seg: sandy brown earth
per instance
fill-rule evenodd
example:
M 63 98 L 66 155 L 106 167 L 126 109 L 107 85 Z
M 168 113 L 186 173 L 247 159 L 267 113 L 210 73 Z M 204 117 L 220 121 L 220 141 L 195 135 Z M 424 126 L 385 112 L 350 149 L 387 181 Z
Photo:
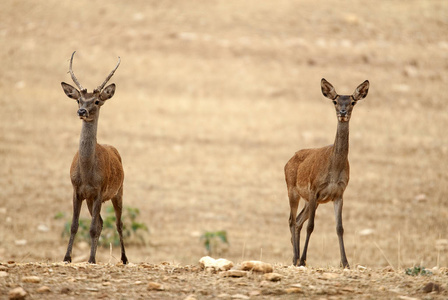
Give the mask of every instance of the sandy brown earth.
M 0 259 L 3 276 L 0 280 L 2 296 L 20 285 L 34 298 L 40 286 L 49 286 L 48 298 L 77 297 L 145 298 L 185 298 L 192 293 L 196 298 L 233 297 L 298 297 L 285 291 L 296 284 L 301 296 L 320 298 L 444 298 L 448 287 L 446 270 L 430 276 L 410 277 L 404 271 L 415 266 L 447 268 L 448 264 L 448 122 L 446 88 L 448 84 L 448 1 L 253 1 L 86 1 L 49 1 L 3 1 L 0 13 L 0 108 Z M 150 228 L 144 246 L 125 241 L 131 266 L 116 267 L 119 247 L 97 249 L 98 266 L 60 265 L 69 239 L 61 233 L 71 214 L 72 190 L 68 174 L 71 160 L 78 147 L 81 122 L 76 116 L 77 104 L 63 94 L 60 81 L 72 83 L 68 71 L 69 57 L 75 49 L 74 71 L 84 86 L 91 90 L 103 80 L 121 56 L 121 64 L 111 81 L 117 84 L 116 94 L 101 110 L 97 141 L 114 145 L 121 153 L 125 168 L 124 205 L 141 209 L 140 220 Z M 319 206 L 309 250 L 306 272 L 290 267 L 292 254 L 288 224 L 289 208 L 283 171 L 284 164 L 298 149 L 328 145 L 334 141 L 337 120 L 331 102 L 322 96 L 319 83 L 323 76 L 342 94 L 349 94 L 367 78 L 371 85 L 368 96 L 355 107 L 350 124 L 350 147 L 351 179 L 344 196 L 345 245 L 352 271 L 337 269 L 340 260 L 332 204 Z M 242 278 L 227 278 L 198 269 L 198 259 L 207 254 L 201 234 L 225 230 L 230 244 L 211 256 L 228 258 L 238 264 L 245 260 L 260 260 L 273 264 L 282 281 L 263 283 L 263 277 L 254 273 Z M 77 240 L 72 253 L 79 263 L 87 261 L 88 245 Z M 446 292 L 423 293 L 421 288 L 432 281 Z M 148 292 L 147 284 L 152 281 L 165 285 L 165 291 Z M 39 276 L 39 284 L 23 282 L 23 276 Z M 81 217 L 89 217 L 85 205 Z
M 15 295 L 11 292 L 21 288 L 28 298 L 63 299 L 171 299 L 295 299 L 299 298 L 314 299 L 446 299 L 448 292 L 446 288 L 448 270 L 445 268 L 430 276 L 422 276 L 412 277 L 388 268 L 373 270 L 369 268 L 359 267 L 355 270 L 327 268 L 310 268 L 276 265 L 273 273 L 242 272 L 235 277 L 235 273 L 207 271 L 192 265 L 183 266 L 166 262 L 159 264 L 149 264 L 145 263 L 124 265 L 90 264 L 37 263 L 19 264 L 13 263 L 0 265 L 1 270 L 6 270 L 7 276 L 0 274 L 1 292 L 5 295 Z

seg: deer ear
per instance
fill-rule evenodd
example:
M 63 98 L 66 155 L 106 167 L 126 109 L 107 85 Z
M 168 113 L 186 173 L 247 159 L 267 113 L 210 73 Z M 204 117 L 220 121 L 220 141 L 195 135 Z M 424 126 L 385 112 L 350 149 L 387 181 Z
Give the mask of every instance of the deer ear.
M 80 95 L 80 92 L 74 87 L 69 84 L 65 83 L 66 82 L 61 82 L 61 85 L 64 91 L 64 92 L 68 97 L 76 100 L 79 99 Z
M 338 95 L 335 90 L 331 83 L 330 83 L 326 80 L 323 78 L 322 77 L 321 84 L 321 89 L 324 96 L 332 100 L 336 99 L 336 98 Z
M 368 93 L 369 86 L 369 82 L 370 81 L 366 80 L 364 82 L 357 87 L 352 96 L 354 100 L 358 101 L 366 97 Z
M 104 101 L 109 99 L 112 98 L 115 92 L 115 88 L 116 88 L 115 84 L 110 84 L 112 85 L 109 85 L 101 92 L 100 97 L 101 100 Z

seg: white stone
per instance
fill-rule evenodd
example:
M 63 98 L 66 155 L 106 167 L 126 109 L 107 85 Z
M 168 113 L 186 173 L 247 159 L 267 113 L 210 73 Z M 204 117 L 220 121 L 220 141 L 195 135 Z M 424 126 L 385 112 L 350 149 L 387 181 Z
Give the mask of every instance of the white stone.
M 229 270 L 233 267 L 234 263 L 230 261 L 222 258 L 218 259 L 214 259 L 208 256 L 207 256 L 200 258 L 199 262 L 202 267 L 208 269 L 206 268 L 211 268 L 218 271 L 225 271 Z

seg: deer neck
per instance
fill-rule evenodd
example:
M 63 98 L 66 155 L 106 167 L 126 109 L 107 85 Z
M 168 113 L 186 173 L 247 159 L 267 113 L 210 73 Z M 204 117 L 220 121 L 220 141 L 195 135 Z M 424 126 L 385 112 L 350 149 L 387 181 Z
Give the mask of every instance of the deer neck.
M 82 123 L 82 127 L 79 146 L 79 159 L 81 170 L 90 171 L 93 165 L 94 165 L 96 148 L 97 142 L 97 130 L 99 111 L 96 113 L 95 120 L 89 122 L 83 121 Z
M 334 174 L 335 176 L 339 176 L 339 173 L 344 170 L 347 164 L 349 148 L 349 122 L 342 122 L 338 121 L 337 131 L 332 154 L 330 161 L 330 174 Z

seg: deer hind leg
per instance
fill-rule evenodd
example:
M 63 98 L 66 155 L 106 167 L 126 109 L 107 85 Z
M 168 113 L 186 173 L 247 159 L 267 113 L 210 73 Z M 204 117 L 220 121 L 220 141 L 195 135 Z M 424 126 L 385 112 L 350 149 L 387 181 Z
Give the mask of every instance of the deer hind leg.
M 121 260 L 123 264 L 127 264 L 128 260 L 125 253 L 125 249 L 123 239 L 122 228 L 123 230 L 123 223 L 121 219 L 122 215 L 122 202 L 123 188 L 122 186 L 116 196 L 111 199 L 112 203 L 113 204 L 116 217 L 116 225 L 120 240 L 121 250 Z
M 302 255 L 300 261 L 299 265 L 302 266 L 306 266 L 307 251 L 310 238 L 312 233 L 314 229 L 314 222 L 315 214 L 318 204 L 317 204 L 315 199 L 310 199 L 305 206 L 301 213 L 302 214 L 303 212 L 302 218 L 299 219 L 298 222 L 300 225 L 300 229 L 307 218 L 308 219 L 307 230 L 307 234 L 306 238 Z
M 300 256 L 300 232 L 297 227 L 296 222 L 296 218 L 300 197 L 298 193 L 293 189 L 288 192 L 290 207 L 290 212 L 289 223 L 291 234 L 291 241 L 293 248 L 293 265 L 297 265 L 297 262 Z
M 68 244 L 67 251 L 64 258 L 64 262 L 71 262 L 71 256 L 74 239 L 78 230 L 79 224 L 79 219 L 82 203 L 82 198 L 81 200 L 74 189 L 73 194 L 73 214 L 71 228 L 69 243 Z
M 343 201 L 341 197 L 340 199 L 334 200 L 334 208 L 336 223 L 336 231 L 338 236 L 339 242 L 340 251 L 341 259 L 341 264 L 343 268 L 350 268 L 349 265 L 348 261 L 346 257 L 345 249 L 344 245 L 343 238 L 344 231 L 342 223 L 342 213 Z
M 102 201 L 101 192 L 95 199 L 87 201 L 88 207 L 92 217 L 92 221 L 90 226 L 91 246 L 91 250 L 90 254 L 89 263 L 96 263 L 96 259 L 95 259 L 98 242 L 99 238 L 101 234 L 103 223 L 100 213 L 101 211 Z

